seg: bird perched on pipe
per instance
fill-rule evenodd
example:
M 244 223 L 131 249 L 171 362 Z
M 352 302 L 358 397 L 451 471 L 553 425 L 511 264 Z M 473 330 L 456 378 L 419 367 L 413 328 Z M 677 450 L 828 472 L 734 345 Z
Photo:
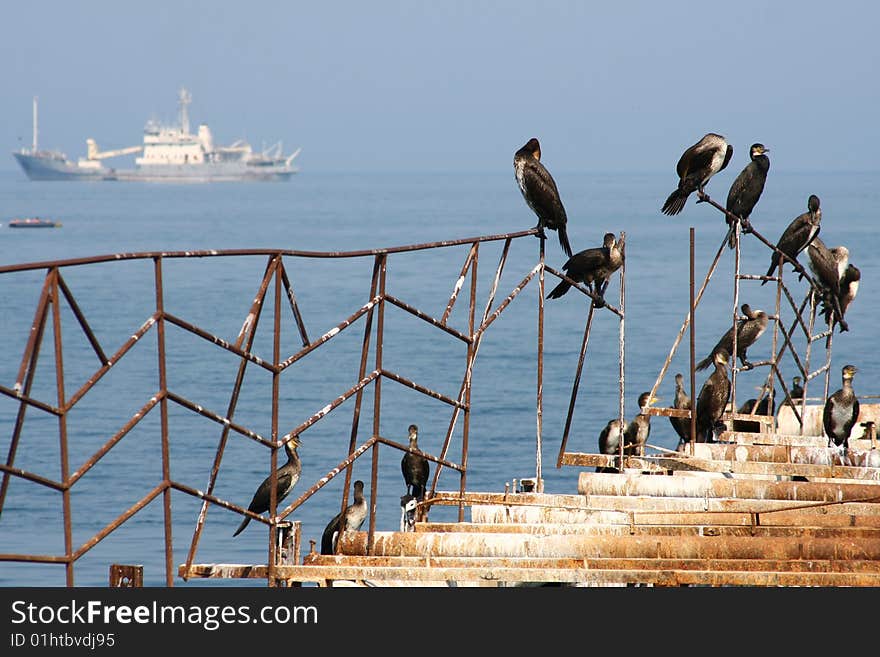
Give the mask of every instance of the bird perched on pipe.
M 276 469 L 276 504 L 284 500 L 298 482 L 301 472 L 302 464 L 297 450 L 301 443 L 298 436 L 295 436 L 283 444 L 288 457 L 284 464 Z M 254 494 L 248 508 L 253 513 L 260 514 L 270 510 L 270 505 L 272 485 L 272 475 L 268 475 L 261 483 Z M 233 536 L 239 535 L 245 528 L 251 520 L 250 516 L 245 516 Z
M 768 315 L 762 310 L 753 310 L 749 304 L 743 304 L 740 309 L 745 317 L 738 320 L 736 338 L 737 343 L 736 348 L 737 356 L 745 369 L 751 369 L 752 365 L 747 358 L 747 351 L 766 330 L 769 320 Z M 708 356 L 700 361 L 696 366 L 698 372 L 707 368 L 713 363 L 713 356 L 716 351 L 723 348 L 729 354 L 733 353 L 733 327 L 730 327 L 718 341 Z
M 598 307 L 604 305 L 604 293 L 608 285 L 610 276 L 622 266 L 624 260 L 623 251 L 623 239 L 619 240 L 613 233 L 609 232 L 604 235 L 602 247 L 589 248 L 577 253 L 567 260 L 563 266 L 567 276 L 576 281 L 585 284 L 600 300 L 595 300 Z M 547 298 L 554 299 L 559 298 L 565 294 L 571 286 L 569 282 L 563 279 L 548 293 Z
M 539 237 L 545 238 L 544 228 L 548 228 L 557 232 L 560 245 L 567 256 L 572 257 L 572 251 L 567 234 L 567 215 L 554 179 L 541 161 L 541 148 L 537 138 L 531 138 L 515 153 L 513 161 L 516 181 L 527 204 L 537 216 L 538 221 L 535 227 L 539 232 Z
M 713 361 L 715 365 L 715 370 L 704 383 L 698 395 L 696 405 L 696 442 L 715 442 L 715 433 L 722 425 L 720 421 L 730 397 L 730 381 L 727 374 L 727 368 L 730 357 L 728 353 L 723 347 L 713 352 Z
M 418 438 L 419 429 L 415 423 L 408 426 L 408 436 L 409 450 L 405 452 L 401 460 L 401 469 L 407 489 L 407 494 L 411 495 L 418 501 L 422 501 L 425 495 L 430 469 L 429 460 L 419 453 Z
M 848 364 L 841 369 L 842 387 L 827 397 L 823 410 L 823 426 L 825 433 L 828 437 L 828 447 L 835 446 L 844 449 L 850 448 L 848 442 L 853 427 L 858 419 L 860 410 L 859 400 L 853 389 L 853 379 L 858 370 L 855 366 Z
M 680 410 L 692 410 L 692 402 L 684 387 L 684 379 L 681 373 L 675 374 L 675 390 L 673 398 L 673 408 Z M 679 437 L 679 445 L 690 442 L 691 434 L 691 418 L 670 416 L 669 419 L 674 430 Z
M 776 245 L 776 249 L 772 253 L 770 266 L 765 276 L 770 278 L 778 266 L 781 271 L 783 257 L 779 251 L 796 263 L 798 254 L 808 247 L 819 234 L 822 211 L 820 207 L 820 199 L 815 195 L 810 195 L 808 199 L 808 211 L 796 217 L 783 232 Z M 769 279 L 764 279 L 761 283 L 762 287 Z
M 748 232 L 750 228 L 749 218 L 762 194 L 766 181 L 770 165 L 770 161 L 766 154 L 770 151 L 762 143 L 754 143 L 750 148 L 750 160 L 734 181 L 729 190 L 726 205 L 726 210 L 739 218 L 743 229 Z M 725 216 L 729 228 L 728 245 L 731 249 L 735 247 L 736 241 L 734 220 L 729 216 Z
M 353 485 L 353 501 L 342 511 L 337 514 L 326 526 L 322 534 L 321 549 L 321 554 L 334 554 L 339 536 L 345 531 L 358 531 L 367 517 L 368 506 L 364 493 L 364 481 L 356 480 Z
M 668 196 L 661 209 L 662 213 L 670 216 L 679 214 L 683 209 L 690 194 L 696 191 L 701 202 L 706 196 L 704 189 L 709 180 L 728 165 L 733 154 L 733 148 L 722 135 L 715 133 L 707 133 L 696 143 L 686 149 L 677 163 L 676 170 L 679 180 L 677 188 Z

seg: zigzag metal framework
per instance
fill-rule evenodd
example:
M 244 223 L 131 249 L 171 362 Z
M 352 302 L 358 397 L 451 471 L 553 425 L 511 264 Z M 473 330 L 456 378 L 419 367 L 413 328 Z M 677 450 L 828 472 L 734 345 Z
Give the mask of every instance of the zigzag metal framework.
M 175 570 L 173 562 L 171 492 L 178 491 L 202 500 L 182 574 L 192 566 L 210 506 L 220 507 L 269 525 L 268 584 L 274 586 L 273 570 L 279 545 L 278 527 L 302 504 L 339 474 L 345 473 L 341 507 L 346 507 L 353 463 L 368 452 L 372 455 L 371 499 L 376 500 L 378 449 L 381 444 L 406 452 L 408 446 L 380 436 L 381 381 L 393 381 L 452 407 L 452 412 L 440 454 L 423 454 L 437 465 L 430 488 L 433 495 L 443 468 L 459 473 L 461 495 L 466 489 L 472 370 L 479 348 L 488 328 L 531 282 L 538 281 L 538 358 L 537 367 L 536 482 L 541 482 L 544 271 L 567 281 L 586 296 L 594 296 L 585 287 L 544 264 L 544 239 L 540 241 L 539 260 L 497 306 L 495 301 L 512 240 L 537 234 L 533 230 L 376 250 L 326 253 L 259 249 L 247 250 L 133 253 L 0 267 L 0 275 L 31 270 L 46 270 L 29 336 L 13 386 L 0 385 L 0 394 L 17 400 L 18 406 L 0 487 L 0 515 L 13 477 L 61 493 L 64 554 L 0 554 L 0 561 L 64 564 L 67 586 L 74 586 L 74 566 L 81 557 L 141 510 L 162 496 L 164 519 L 165 582 L 172 587 Z M 355 398 L 348 452 L 340 462 L 292 502 L 279 509 L 274 493 L 267 518 L 215 495 L 215 486 L 231 431 L 270 449 L 271 472 L 275 472 L 278 451 L 286 441 L 301 435 L 350 398 Z M 164 304 L 163 264 L 167 259 L 265 256 L 268 261 L 256 294 L 237 337 L 231 342 L 167 311 Z M 163 477 L 142 497 L 78 546 L 73 546 L 71 489 L 146 416 L 159 407 Z M 155 332 L 159 390 L 96 451 L 72 472 L 67 432 L 67 414 L 150 332 Z M 140 326 L 113 354 L 107 355 L 61 272 L 70 267 L 133 260 L 152 260 L 155 309 Z M 466 348 L 465 367 L 457 397 L 449 397 L 385 368 L 382 361 L 384 310 L 388 303 L 462 342 Z M 308 354 L 324 345 L 362 319 L 364 328 L 357 383 L 296 426 L 282 433 L 279 423 L 279 383 L 281 375 Z M 368 300 L 358 310 L 316 339 L 310 340 L 284 261 L 301 258 L 373 258 Z M 206 408 L 169 389 L 167 381 L 167 325 L 172 325 L 237 357 L 238 368 L 227 408 L 221 413 Z M 385 285 L 388 260 L 396 253 L 470 245 L 441 317 L 436 318 L 388 292 Z M 171 478 L 168 419 L 170 402 L 222 427 L 205 490 L 199 490 Z M 28 409 L 57 417 L 61 472 L 58 481 L 15 467 Z M 265 436 L 233 420 L 249 364 L 264 369 L 272 376 L 271 436 Z M 86 337 L 100 365 L 71 396 L 65 392 L 63 335 L 60 306 L 63 298 L 74 315 L 80 333 Z M 504 241 L 500 258 L 481 316 L 477 316 L 477 267 L 482 243 Z M 55 403 L 31 396 L 41 345 L 46 337 L 54 340 Z M 274 297 L 271 363 L 251 352 L 264 305 L 268 297 Z M 281 349 L 282 295 L 286 297 L 303 348 L 282 360 Z M 373 388 L 373 416 L 369 438 L 357 444 L 363 395 L 369 385 Z M 456 329 L 447 322 L 462 291 L 469 281 L 467 330 Z M 560 455 L 569 431 L 594 308 L 591 303 Z M 462 414 L 460 463 L 449 459 L 453 435 Z M 623 404 L 623 303 L 620 309 L 605 305 L 621 319 L 621 415 Z M 369 535 L 372 542 L 376 508 L 375 500 L 369 511 Z M 375 360 L 369 367 L 371 343 Z M 459 506 L 459 520 L 463 519 L 464 505 Z

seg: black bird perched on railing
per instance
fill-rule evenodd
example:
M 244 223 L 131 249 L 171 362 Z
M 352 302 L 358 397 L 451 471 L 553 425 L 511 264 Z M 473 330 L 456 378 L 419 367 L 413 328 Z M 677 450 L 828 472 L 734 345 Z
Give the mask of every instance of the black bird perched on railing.
M 820 206 L 820 199 L 815 195 L 810 195 L 808 199 L 808 211 L 796 217 L 785 230 L 776 244 L 776 248 L 795 262 L 799 254 L 819 235 L 822 212 Z M 778 251 L 774 250 L 771 256 L 771 264 L 765 276 L 770 277 L 778 266 L 781 271 L 783 258 Z M 760 285 L 766 284 L 766 278 Z
M 845 449 L 849 448 L 848 442 L 852 429 L 858 418 L 860 409 L 859 401 L 854 391 L 852 382 L 857 370 L 855 366 L 848 364 L 842 368 L 842 387 L 833 393 L 827 398 L 823 411 L 823 425 L 825 433 L 829 438 L 828 447 L 835 446 Z
M 769 319 L 766 313 L 762 310 L 753 310 L 749 304 L 743 304 L 740 309 L 745 317 L 737 321 L 737 343 L 736 347 L 737 355 L 745 369 L 750 369 L 752 365 L 747 358 L 747 351 L 766 330 Z M 709 355 L 696 365 L 698 372 L 707 368 L 713 363 L 713 354 L 718 350 L 724 348 L 728 354 L 733 353 L 733 327 L 731 327 L 719 340 Z
M 644 455 L 645 445 L 650 434 L 651 427 L 650 425 L 651 415 L 644 412 L 644 409 L 657 402 L 659 398 L 651 396 L 650 392 L 643 392 L 638 398 L 639 412 L 627 425 L 624 432 L 625 442 L 625 450 L 627 454 L 640 456 Z
M 673 408 L 681 410 L 692 410 L 692 402 L 685 390 L 684 385 L 684 379 L 681 373 L 675 374 L 675 391 L 673 399 Z M 690 442 L 691 434 L 691 418 L 670 416 L 669 419 L 672 426 L 679 438 L 679 445 Z
M 424 500 L 430 468 L 429 462 L 427 458 L 417 453 L 418 448 L 418 426 L 412 423 L 408 428 L 409 451 L 405 452 L 401 460 L 401 469 L 407 488 L 407 494 L 412 496 L 419 501 Z
M 567 215 L 554 179 L 541 161 L 541 148 L 537 138 L 532 138 L 516 152 L 513 160 L 516 181 L 527 204 L 538 217 L 537 229 L 541 238 L 545 238 L 544 227 L 557 231 L 560 245 L 567 256 L 572 257 L 572 251 L 567 234 Z
M 763 191 L 770 165 L 770 161 L 766 154 L 770 150 L 760 143 L 754 143 L 750 148 L 750 161 L 743 169 L 734 181 L 729 189 L 726 206 L 727 211 L 737 216 L 741 220 L 743 230 L 749 231 L 750 227 L 749 218 Z M 731 249 L 735 247 L 736 239 L 734 221 L 730 217 L 726 216 L 727 223 L 730 228 L 728 239 L 728 244 Z
M 609 232 L 604 235 L 603 246 L 583 250 L 569 258 L 563 266 L 567 276 L 578 282 L 584 283 L 593 293 L 602 298 L 609 282 L 609 277 L 623 265 L 623 259 L 622 243 L 613 234 Z M 561 297 L 568 291 L 571 285 L 568 281 L 562 280 L 548 293 L 547 298 L 554 299 Z M 597 302 L 598 307 L 604 304 Z
M 366 518 L 368 507 L 364 493 L 364 481 L 356 480 L 353 485 L 353 501 L 349 504 L 329 522 L 322 533 L 321 554 L 335 554 L 338 537 L 343 531 L 358 531 Z
M 698 395 L 696 405 L 696 442 L 714 442 L 715 433 L 730 397 L 730 381 L 727 374 L 727 366 L 729 362 L 729 354 L 723 347 L 713 352 L 713 361 L 715 365 L 715 370 L 704 383 Z
M 662 213 L 669 216 L 679 214 L 683 209 L 688 198 L 692 192 L 697 191 L 700 201 L 704 200 L 705 195 L 704 188 L 710 178 L 727 166 L 733 154 L 733 148 L 722 135 L 714 133 L 708 133 L 696 143 L 686 149 L 677 163 L 676 170 L 679 177 L 678 187 L 668 196 L 661 209 Z
M 301 474 L 301 462 L 297 449 L 301 443 L 298 436 L 295 436 L 283 444 L 288 457 L 286 463 L 276 469 L 276 504 L 280 503 L 290 492 L 296 484 Z M 247 510 L 259 514 L 269 511 L 272 480 L 272 476 L 270 475 L 265 478 L 256 491 Z M 242 532 L 250 521 L 250 517 L 246 515 L 233 535 L 236 536 Z

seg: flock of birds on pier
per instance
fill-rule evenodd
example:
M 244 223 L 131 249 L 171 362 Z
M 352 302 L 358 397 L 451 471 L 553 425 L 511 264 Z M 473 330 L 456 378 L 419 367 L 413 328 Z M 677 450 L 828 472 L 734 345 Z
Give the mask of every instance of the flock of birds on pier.
M 546 229 L 556 230 L 567 260 L 562 266 L 566 277 L 546 295 L 551 299 L 561 298 L 576 282 L 584 284 L 597 307 L 604 305 L 604 293 L 611 275 L 623 265 L 623 245 L 613 233 L 605 233 L 602 247 L 594 247 L 572 254 L 566 230 L 567 216 L 556 185 L 542 161 L 539 140 L 532 138 L 514 154 L 515 176 L 525 201 L 538 217 L 537 234 L 544 240 Z M 807 200 L 807 211 L 793 218 L 772 248 L 769 266 L 761 284 L 778 279 L 786 262 L 794 267 L 800 281 L 809 274 L 797 259 L 806 250 L 813 278 L 810 282 L 818 293 L 824 318 L 832 331 L 836 325 L 841 332 L 849 330 L 844 317 L 858 290 L 860 271 L 849 260 L 849 250 L 844 246 L 828 248 L 819 237 L 822 214 L 819 196 L 811 194 Z M 714 371 L 705 379 L 694 403 L 685 392 L 682 374 L 676 374 L 673 408 L 694 411 L 694 441 L 714 442 L 718 433 L 727 429 L 721 421 L 731 397 L 731 381 L 728 372 L 738 358 L 744 371 L 753 368 L 746 352 L 768 328 L 769 314 L 744 303 L 741 316 L 696 366 L 698 372 L 714 366 Z M 714 175 L 725 169 L 732 160 L 734 148 L 721 134 L 709 133 L 684 150 L 675 167 L 679 182 L 660 207 L 662 215 L 680 215 L 693 193 L 699 203 L 711 200 L 704 189 Z M 758 141 L 749 148 L 749 161 L 729 187 L 724 212 L 728 230 L 726 241 L 731 250 L 737 246 L 737 227 L 743 234 L 756 233 L 749 220 L 764 190 L 770 168 L 769 149 Z M 608 422 L 598 435 L 599 452 L 607 455 L 641 454 L 650 431 L 650 416 L 643 411 L 658 399 L 646 391 L 638 397 L 639 413 L 629 422 L 616 418 Z M 842 368 L 842 387 L 827 398 L 822 423 L 830 445 L 848 448 L 848 440 L 859 413 L 858 400 L 851 383 L 857 368 L 849 364 Z M 748 400 L 737 409 L 738 414 L 772 415 L 775 411 L 772 386 L 764 384 L 758 398 Z M 679 439 L 679 449 L 691 440 L 691 423 L 682 417 L 668 418 Z M 733 423 L 733 430 L 757 430 L 758 423 L 740 420 Z M 804 396 L 794 386 L 785 398 L 790 404 Z M 793 382 L 800 386 L 801 376 Z
M 546 296 L 558 300 L 575 284 L 584 284 L 595 307 L 604 307 L 604 294 L 612 275 L 624 264 L 624 240 L 611 232 L 604 233 L 602 245 L 573 252 L 567 232 L 567 214 L 556 183 L 542 161 L 539 139 L 531 138 L 513 154 L 514 175 L 524 200 L 537 217 L 534 233 L 544 241 L 548 229 L 556 232 L 560 247 L 566 256 L 559 282 Z M 831 329 L 848 330 L 844 315 L 857 294 L 861 271 L 849 261 L 849 250 L 844 246 L 828 248 L 819 237 L 822 214 L 819 197 L 812 193 L 807 200 L 807 211 L 794 218 L 773 246 L 769 266 L 761 284 L 777 279 L 774 273 L 789 262 L 799 274 L 798 281 L 808 274 L 797 258 L 806 250 L 814 278 L 809 281 L 819 295 L 823 316 Z M 727 371 L 739 360 L 744 371 L 753 367 L 746 353 L 768 328 L 769 314 L 744 303 L 735 323 L 696 366 L 696 372 L 715 366 L 701 387 L 695 401 L 688 397 L 681 372 L 675 375 L 673 408 L 694 412 L 693 439 L 697 442 L 714 442 L 718 433 L 728 428 L 720 421 L 730 401 L 731 381 Z M 675 167 L 679 182 L 660 207 L 662 215 L 680 215 L 692 193 L 697 195 L 697 203 L 711 201 L 704 189 L 713 176 L 726 168 L 733 157 L 733 147 L 721 134 L 709 133 L 683 151 Z M 725 239 L 731 250 L 737 246 L 737 228 L 743 234 L 756 233 L 749 219 L 764 190 L 770 166 L 767 146 L 755 142 L 749 149 L 749 161 L 730 186 L 724 209 L 728 232 Z M 639 411 L 631 421 L 609 420 L 598 436 L 599 453 L 609 455 L 643 455 L 651 429 L 650 415 L 644 411 L 659 399 L 650 392 L 642 392 L 637 400 Z M 823 426 L 829 445 L 848 450 L 848 442 L 859 415 L 859 401 L 852 384 L 857 368 L 849 363 L 841 369 L 842 387 L 827 397 L 823 411 Z M 402 527 L 413 525 L 415 506 L 425 498 L 431 463 L 418 446 L 418 425 L 408 427 L 408 447 L 400 462 L 406 493 L 401 497 Z M 321 554 L 334 554 L 342 531 L 358 531 L 369 513 L 362 479 L 353 483 L 353 501 L 331 519 L 322 533 Z M 295 436 L 284 444 L 289 459 L 274 473 L 276 505 L 287 497 L 300 478 L 299 438 Z M 742 415 L 772 415 L 775 411 L 772 386 L 764 383 L 757 398 L 749 399 L 736 410 Z M 258 487 L 247 510 L 255 515 L 269 512 L 273 477 L 269 475 Z M 691 419 L 672 415 L 668 418 L 679 440 L 679 450 L 692 439 Z M 803 399 L 802 377 L 795 376 L 784 403 L 793 405 Z M 734 420 L 733 431 L 758 431 L 758 422 Z M 246 514 L 233 536 L 242 533 L 252 517 Z M 618 471 L 611 466 L 600 466 L 597 471 Z

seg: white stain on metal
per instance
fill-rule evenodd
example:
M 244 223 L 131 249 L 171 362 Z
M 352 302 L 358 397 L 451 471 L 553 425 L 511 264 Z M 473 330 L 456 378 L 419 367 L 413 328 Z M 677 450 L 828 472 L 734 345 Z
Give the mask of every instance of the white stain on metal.
M 246 318 L 239 333 L 239 335 L 245 334 L 245 332 L 249 331 L 252 325 L 255 318 L 255 314 L 251 311 Z

